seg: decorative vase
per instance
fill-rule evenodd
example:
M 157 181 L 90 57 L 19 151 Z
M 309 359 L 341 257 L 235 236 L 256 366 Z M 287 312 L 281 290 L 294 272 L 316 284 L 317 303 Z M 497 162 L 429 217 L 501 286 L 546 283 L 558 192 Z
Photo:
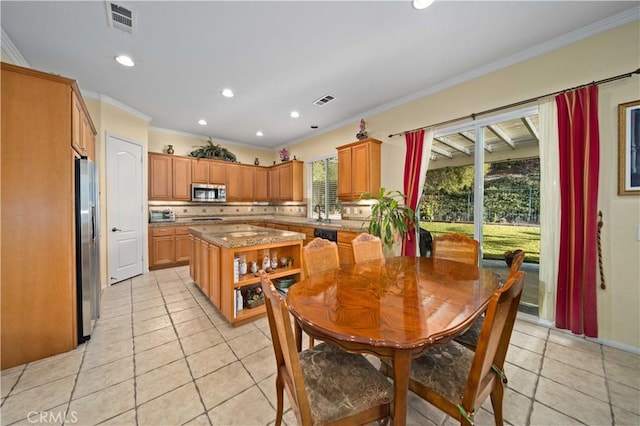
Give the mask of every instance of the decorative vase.
M 260 162 L 259 163 L 259 158 L 257 157 L 255 157 L 254 161 L 254 165 L 258 166 Z
M 257 261 L 253 261 L 252 260 L 250 269 L 253 274 L 254 272 L 254 274 L 258 272 L 258 268 Z
M 280 160 L 283 162 L 289 161 L 289 157 L 285 157 Z
M 172 145 L 168 145 L 167 152 L 167 154 L 171 154 L 170 155 L 174 154 L 174 150 Z

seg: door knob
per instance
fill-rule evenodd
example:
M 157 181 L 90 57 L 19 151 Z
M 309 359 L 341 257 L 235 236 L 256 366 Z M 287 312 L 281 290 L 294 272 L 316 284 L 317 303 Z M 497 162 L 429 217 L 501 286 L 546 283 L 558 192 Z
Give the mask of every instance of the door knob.
M 114 227 L 112 228 L 112 232 L 122 231 L 121 229 Z

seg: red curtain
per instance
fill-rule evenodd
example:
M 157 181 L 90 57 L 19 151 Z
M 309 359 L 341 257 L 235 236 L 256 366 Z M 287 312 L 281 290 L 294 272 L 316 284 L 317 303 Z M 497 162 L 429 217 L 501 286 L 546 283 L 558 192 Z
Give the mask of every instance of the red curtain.
M 420 192 L 419 183 L 423 149 L 423 145 L 425 130 L 418 130 L 413 132 L 405 134 L 406 145 L 406 149 L 404 169 L 404 193 L 406 196 L 405 204 L 415 211 L 417 205 L 420 197 Z M 411 228 L 403 240 L 402 249 L 402 255 L 409 256 L 416 256 L 416 240 L 415 229 Z
M 567 329 L 576 334 L 583 334 L 589 337 L 597 337 L 597 287 L 596 276 L 597 260 L 596 253 L 598 176 L 599 166 L 598 93 L 596 85 L 556 95 L 558 115 L 561 205 L 559 263 L 558 272 L 556 314 L 556 326 L 561 329 Z

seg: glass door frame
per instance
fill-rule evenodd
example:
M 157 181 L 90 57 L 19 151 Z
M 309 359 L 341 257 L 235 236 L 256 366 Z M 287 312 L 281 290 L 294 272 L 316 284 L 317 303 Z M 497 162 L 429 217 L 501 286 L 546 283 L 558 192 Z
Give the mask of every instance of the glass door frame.
M 473 130 L 475 134 L 474 159 L 474 237 L 479 243 L 479 262 L 483 257 L 483 237 L 484 199 L 484 162 L 485 158 L 484 139 L 484 128 L 492 124 L 497 124 L 501 122 L 525 117 L 538 114 L 538 105 L 516 110 L 515 110 L 492 116 L 439 129 L 434 131 L 434 138 L 442 137 L 454 133 L 459 133 Z M 482 150 L 477 148 L 482 146 Z

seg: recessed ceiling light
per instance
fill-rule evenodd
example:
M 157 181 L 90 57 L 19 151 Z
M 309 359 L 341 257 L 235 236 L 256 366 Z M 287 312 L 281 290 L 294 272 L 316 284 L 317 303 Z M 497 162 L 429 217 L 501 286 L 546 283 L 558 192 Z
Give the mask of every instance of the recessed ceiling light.
M 256 136 L 260 137 L 263 136 L 263 132 L 261 131 L 257 131 L 256 134 Z
M 234 97 L 234 94 L 232 90 L 230 89 L 225 89 L 220 93 L 225 97 L 230 98 Z
M 294 118 L 298 118 L 299 117 L 299 113 L 297 111 L 293 111 L 290 113 L 290 117 Z
M 198 122 L 198 124 L 203 126 L 207 125 L 207 121 L 203 119 L 200 119 Z
M 114 58 L 120 64 L 124 66 L 131 67 L 133 67 L 135 65 L 133 61 L 129 56 L 124 55 L 120 55 Z
M 434 0 L 413 0 L 413 6 L 414 8 L 419 10 L 424 9 L 430 6 L 434 3 Z

